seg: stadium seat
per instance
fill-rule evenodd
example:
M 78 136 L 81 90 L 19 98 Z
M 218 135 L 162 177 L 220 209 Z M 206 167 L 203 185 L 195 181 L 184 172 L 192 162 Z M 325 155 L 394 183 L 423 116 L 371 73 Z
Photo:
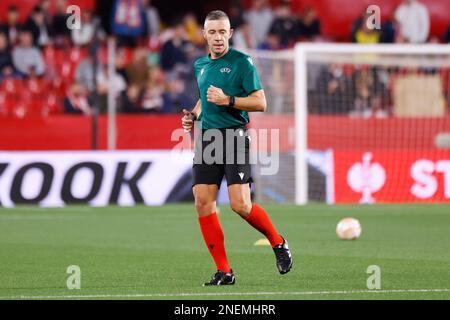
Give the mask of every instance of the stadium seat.
M 3 14 L 0 14 L 0 20 L 4 21 L 5 15 L 7 9 L 10 5 L 14 5 L 18 7 L 20 14 L 20 22 L 24 22 L 30 13 L 33 8 L 38 4 L 39 4 L 40 0 L 19 0 L 21 1 L 13 0 L 2 0 L 0 3 L 0 12 Z M 82 10 L 85 9 L 94 10 L 96 5 L 94 0 L 71 0 L 69 5 L 78 5 Z M 55 1 L 51 1 L 52 3 L 50 10 L 55 11 L 54 4 Z
M 58 97 L 65 97 L 67 91 L 68 85 L 67 81 L 65 81 L 60 77 L 58 77 L 54 79 L 51 84 L 52 92 Z
M 25 88 L 34 95 L 45 95 L 46 92 L 48 88 L 47 87 L 47 82 L 43 79 L 29 79 L 24 81 Z
M 69 57 L 70 55 L 70 61 L 75 64 L 77 64 L 82 60 L 88 55 L 87 49 L 84 48 L 74 47 L 70 49 Z
M 44 115 L 49 115 L 62 114 L 63 112 L 63 108 L 61 107 L 61 103 L 62 99 L 59 99 L 57 95 L 53 93 L 52 93 L 50 94 L 49 94 L 44 103 L 43 112 Z
M 8 114 L 7 111 L 5 103 L 6 103 L 6 96 L 4 92 L 0 92 L 0 115 L 2 116 L 6 116 Z
M 19 79 L 15 79 L 9 78 L 3 80 L 0 85 L 0 91 L 2 91 L 8 93 L 16 93 L 20 94 L 20 93 L 23 89 L 23 80 Z
M 358 1 L 350 0 L 291 0 L 293 11 L 301 12 L 307 7 L 312 7 L 316 9 L 321 22 L 322 30 L 324 35 L 340 41 L 346 41 L 350 40 L 350 32 L 352 23 L 358 18 L 369 5 L 378 5 L 381 9 L 381 17 L 382 21 L 393 17 L 396 9 L 403 0 L 362 0 Z M 450 11 L 450 1 L 432 0 L 420 0 L 427 8 L 429 12 L 431 25 L 430 30 L 430 34 L 441 39 L 448 25 L 448 14 Z

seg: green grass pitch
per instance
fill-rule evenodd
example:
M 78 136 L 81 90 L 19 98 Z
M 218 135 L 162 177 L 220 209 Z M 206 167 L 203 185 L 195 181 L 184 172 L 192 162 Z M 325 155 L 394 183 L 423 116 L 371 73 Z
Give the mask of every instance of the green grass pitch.
M 305 206 L 275 205 L 265 206 L 280 233 L 288 239 L 294 258 L 293 270 L 286 275 L 280 276 L 276 269 L 274 255 L 270 247 L 253 245 L 262 236 L 226 206 L 220 206 L 220 215 L 229 259 L 237 278 L 236 285 L 212 288 L 201 286 L 214 272 L 214 265 L 203 242 L 193 204 L 156 207 L 141 206 L 126 208 L 115 207 L 99 208 L 73 206 L 57 209 L 46 209 L 34 207 L 20 207 L 12 209 L 0 209 L 0 299 L 241 299 L 450 299 L 450 206 L 441 204 L 427 205 L 412 205 L 332 206 L 313 204 Z M 347 215 L 359 219 L 363 227 L 361 238 L 354 241 L 341 241 L 336 237 L 335 228 L 338 221 Z M 367 290 L 367 267 L 375 264 L 381 268 L 381 290 Z M 81 289 L 69 290 L 65 284 L 69 276 L 66 272 L 69 265 L 78 265 L 81 270 Z

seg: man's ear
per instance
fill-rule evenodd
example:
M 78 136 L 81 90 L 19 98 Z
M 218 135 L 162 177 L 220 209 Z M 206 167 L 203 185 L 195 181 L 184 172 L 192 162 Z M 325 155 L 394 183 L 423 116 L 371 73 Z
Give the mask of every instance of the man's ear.
M 230 30 L 230 34 L 229 38 L 231 38 L 234 32 L 234 29 L 231 28 Z
M 202 34 L 205 40 L 207 40 L 206 30 L 204 29 L 202 29 Z

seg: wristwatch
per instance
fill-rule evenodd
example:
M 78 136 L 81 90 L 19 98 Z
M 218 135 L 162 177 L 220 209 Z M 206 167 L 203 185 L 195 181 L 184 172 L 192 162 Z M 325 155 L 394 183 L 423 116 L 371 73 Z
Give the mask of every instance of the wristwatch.
M 235 97 L 233 96 L 231 96 L 229 97 L 230 101 L 229 99 L 229 105 L 227 106 L 231 107 L 234 107 L 235 103 Z

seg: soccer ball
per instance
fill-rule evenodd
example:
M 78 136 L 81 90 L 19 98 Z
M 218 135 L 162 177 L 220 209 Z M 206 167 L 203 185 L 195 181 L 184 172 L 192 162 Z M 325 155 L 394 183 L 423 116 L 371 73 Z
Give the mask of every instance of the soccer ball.
M 341 220 L 340 220 L 338 224 L 337 225 L 336 232 L 339 238 L 343 240 L 356 240 L 360 235 L 362 230 L 360 222 L 357 219 L 353 218 L 345 218 Z

